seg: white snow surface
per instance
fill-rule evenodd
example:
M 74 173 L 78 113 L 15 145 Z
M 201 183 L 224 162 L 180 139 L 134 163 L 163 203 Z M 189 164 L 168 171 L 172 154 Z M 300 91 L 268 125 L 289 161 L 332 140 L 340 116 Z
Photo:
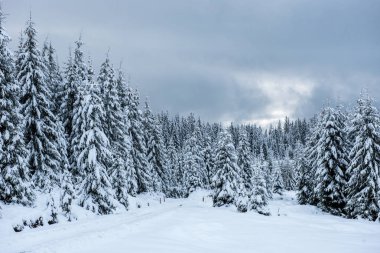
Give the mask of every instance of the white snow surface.
M 175 252 L 219 253 L 230 252 L 238 253 L 242 252 L 275 253 L 279 252 L 336 253 L 380 253 L 380 224 L 363 220 L 349 220 L 324 213 L 312 206 L 302 206 L 297 204 L 294 192 L 287 192 L 282 196 L 276 195 L 274 199 L 270 201 L 269 206 L 272 215 L 268 217 L 260 215 L 254 212 L 238 213 L 234 207 L 213 208 L 211 199 L 208 191 L 197 191 L 187 199 L 167 199 L 163 202 L 163 197 L 159 195 L 141 195 L 136 198 L 130 198 L 130 211 L 104 216 L 96 216 L 79 208 L 75 209 L 78 220 L 71 222 L 65 222 L 60 219 L 60 223 L 52 225 L 47 225 L 33 229 L 27 229 L 18 233 L 14 232 L 11 226 L 22 214 L 35 215 L 36 209 L 13 206 L 2 206 L 2 217 L 0 221 L 0 253 L 41 252 L 83 253 L 126 252 L 162 252 L 166 253 Z M 201 201 L 205 196 L 205 202 Z

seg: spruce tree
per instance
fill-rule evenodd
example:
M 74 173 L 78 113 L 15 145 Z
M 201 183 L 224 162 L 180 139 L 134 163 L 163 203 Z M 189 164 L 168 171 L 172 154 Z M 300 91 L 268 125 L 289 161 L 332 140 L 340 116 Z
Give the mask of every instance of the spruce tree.
M 314 125 L 309 136 L 306 141 L 306 144 L 303 152 L 305 156 L 305 163 L 300 170 L 301 175 L 298 184 L 298 189 L 297 196 L 299 204 L 309 204 L 314 205 L 318 204 L 315 189 L 316 185 L 315 174 L 317 166 L 318 158 L 318 142 L 321 137 L 321 124 L 322 120 L 320 120 L 323 115 L 323 110 L 318 117 L 318 119 L 316 118 L 312 125 Z
M 205 141 L 205 145 L 203 153 L 204 164 L 207 178 L 206 186 L 209 188 L 211 187 L 212 178 L 215 174 L 215 154 L 214 149 L 210 136 L 206 136 Z
M 237 158 L 236 153 L 231 137 L 230 133 L 225 130 L 221 132 L 218 138 L 218 147 L 216 155 L 216 174 L 213 179 L 214 188 L 213 199 L 213 206 L 220 206 L 227 205 L 235 203 L 236 196 L 239 191 L 240 183 L 239 169 L 237 163 Z
M 238 188 L 238 191 L 235 198 L 235 206 L 236 206 L 238 211 L 243 213 L 248 211 L 249 197 L 249 193 L 248 195 L 245 187 L 244 184 L 241 183 Z
M 36 37 L 36 31 L 31 18 L 27 23 L 24 43 L 19 54 L 19 60 L 20 66 L 18 67 L 17 80 L 22 87 L 21 102 L 22 106 L 21 109 L 25 122 L 25 132 L 24 136 L 26 147 L 29 152 L 28 161 L 28 165 L 33 176 L 33 180 L 36 186 L 43 190 L 48 190 L 59 182 L 59 174 L 61 158 L 58 148 L 59 137 L 57 131 L 57 119 L 51 110 L 53 107 L 52 100 L 52 95 L 47 83 L 46 74 L 46 67 L 43 62 L 38 47 Z
M 143 130 L 142 119 L 142 114 L 138 107 L 139 107 L 139 97 L 138 92 L 130 87 L 128 87 L 127 92 L 127 96 L 128 118 L 130 123 L 129 132 L 130 137 L 131 135 L 132 145 L 133 170 L 133 174 L 131 180 L 135 181 L 137 186 L 137 193 L 153 191 L 152 175 L 151 168 L 147 160 L 146 153 L 147 155 L 146 149 L 145 138 Z
M 19 88 L 15 81 L 14 74 L 15 69 L 12 54 L 8 47 L 10 40 L 4 29 L 4 15 L 0 7 L 0 116 L 0 200 L 6 203 L 20 203 L 24 205 L 31 205 L 34 200 L 34 194 L 32 189 L 32 185 L 30 181 L 29 172 L 27 164 L 27 151 L 25 148 L 23 139 L 22 116 L 19 112 L 20 107 L 19 100 Z
M 59 69 L 59 66 L 57 62 L 55 51 L 51 43 L 45 42 L 43 48 L 42 52 L 42 56 L 44 63 L 46 67 L 46 82 L 52 93 L 52 100 L 53 106 L 52 110 L 55 115 L 58 115 L 60 111 L 60 106 L 62 103 L 62 95 L 63 89 L 62 85 L 63 79 Z
M 344 124 L 337 115 L 336 111 L 330 107 L 324 109 L 321 120 L 320 138 L 317 144 L 318 155 L 317 160 L 316 175 L 315 173 L 316 186 L 315 191 L 318 202 L 318 206 L 324 210 L 337 215 L 341 214 L 345 204 L 345 197 L 346 171 L 348 163 L 348 159 L 346 147 L 346 138 L 344 130 Z
M 274 169 L 273 178 L 273 193 L 276 193 L 282 195 L 282 194 L 284 190 L 284 185 L 282 173 L 280 167 L 276 166 Z
M 152 114 L 147 100 L 145 103 L 145 108 L 143 114 L 143 122 L 147 151 L 147 155 L 148 161 L 152 167 L 153 173 L 158 176 L 159 183 L 162 187 L 154 189 L 157 191 L 161 191 L 166 192 L 167 190 L 166 188 L 169 183 L 168 181 L 167 160 L 167 156 L 164 143 L 162 129 L 160 123 L 156 117 Z
M 177 150 L 175 146 L 173 138 L 170 138 L 170 140 L 167 149 L 167 162 L 168 176 L 171 176 L 167 179 L 169 180 L 168 189 L 168 197 L 172 197 L 177 198 L 183 196 L 182 188 L 183 180 L 183 174 L 181 170 L 180 159 L 180 155 Z
M 266 183 L 263 175 L 264 171 L 263 170 L 262 163 L 259 163 L 257 167 L 256 165 L 253 172 L 252 183 L 253 187 L 251 195 L 249 196 L 248 209 L 257 211 L 260 214 L 266 215 L 270 215 L 270 213 L 268 209 L 267 210 L 268 198 L 269 192 L 268 194 Z
M 252 175 L 253 171 L 252 162 L 252 158 L 249 152 L 249 145 L 247 137 L 247 133 L 245 129 L 243 127 L 240 131 L 237 152 L 238 159 L 237 162 L 240 169 L 240 175 L 246 191 L 251 193 L 252 187 Z
M 189 139 L 186 140 L 185 145 L 183 152 L 183 165 L 184 181 L 187 195 L 191 193 L 197 189 L 202 187 L 202 182 L 200 172 L 201 171 L 202 159 L 199 146 L 197 144 L 197 140 L 195 135 L 191 135 Z
M 377 109 L 373 105 L 373 100 L 366 95 L 363 95 L 357 102 L 357 106 L 350 123 L 349 136 L 355 136 L 355 141 L 353 147 L 350 152 L 350 164 L 347 173 L 349 177 L 347 189 L 347 204 L 346 208 L 347 216 L 351 218 L 357 218 L 359 217 L 370 220 L 375 220 L 379 217 L 380 209 L 380 177 L 379 173 L 380 161 L 380 136 L 379 132 L 380 126 L 380 117 Z
M 307 163 L 306 155 L 306 151 L 305 147 L 299 147 L 298 151 L 297 152 L 297 156 L 298 158 L 296 162 L 296 170 L 298 174 L 297 181 L 297 197 L 298 203 L 302 205 L 310 203 L 309 199 L 312 194 L 313 190 L 312 186 L 311 184 L 313 179 L 313 175 L 311 175 L 311 169 L 308 162 Z
M 124 167 L 126 171 L 126 175 L 127 189 L 129 195 L 135 196 L 138 190 L 137 179 L 134 163 L 132 155 L 133 155 L 133 151 L 132 140 L 130 129 L 131 125 L 128 115 L 129 115 L 128 100 L 128 86 L 125 80 L 123 72 L 120 70 L 118 70 L 118 75 L 116 79 L 116 85 L 117 91 L 120 107 L 121 116 L 123 121 L 123 137 L 120 152 L 124 161 Z
M 78 90 L 89 77 L 88 72 L 88 68 L 85 62 L 83 53 L 82 49 L 83 45 L 81 38 L 75 42 L 76 46 L 74 52 L 74 57 L 72 57 L 70 52 L 69 59 L 65 71 L 65 82 L 63 86 L 62 96 L 63 98 L 62 103 L 60 107 L 61 112 L 61 116 L 65 130 L 66 135 L 69 137 L 69 141 L 71 144 L 73 136 L 72 129 L 75 124 L 73 122 L 73 118 L 75 113 L 75 101 L 78 101 L 77 95 L 79 92 Z M 71 150 L 69 146 L 69 157 L 71 164 L 74 160 L 71 156 Z
M 115 208 L 115 198 L 110 179 L 106 167 L 112 154 L 110 150 L 109 141 L 104 132 L 105 118 L 103 104 L 99 95 L 100 91 L 99 85 L 95 83 L 88 83 L 84 88 L 85 92 L 83 100 L 81 102 L 79 111 L 83 111 L 83 132 L 80 138 L 78 150 L 82 151 L 77 158 L 77 163 L 83 173 L 79 202 L 81 206 L 98 214 L 110 214 Z
M 102 100 L 104 105 L 105 119 L 105 125 L 104 130 L 106 135 L 109 140 L 112 154 L 112 158 L 107 166 L 117 198 L 127 209 L 128 205 L 128 191 L 135 191 L 135 189 L 130 189 L 128 174 L 132 167 L 131 146 L 130 135 L 129 137 L 128 128 L 129 128 L 127 115 L 123 110 L 121 103 L 122 99 L 119 97 L 117 81 L 115 77 L 114 70 L 110 63 L 108 55 L 105 61 L 101 66 L 98 78 L 98 82 L 100 85 Z

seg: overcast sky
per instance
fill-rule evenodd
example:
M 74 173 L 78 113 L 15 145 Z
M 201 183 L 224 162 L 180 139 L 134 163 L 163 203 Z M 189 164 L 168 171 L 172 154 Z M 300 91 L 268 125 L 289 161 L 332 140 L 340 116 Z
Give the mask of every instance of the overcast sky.
M 2 0 L 3 9 L 8 14 L 6 27 L 13 40 L 12 44 L 14 48 L 31 10 L 41 45 L 47 36 L 56 47 L 61 63 L 67 59 L 69 46 L 82 34 L 86 55 L 91 55 L 96 68 L 100 66 L 109 48 L 112 60 L 117 68 L 121 60 L 126 72 L 130 75 L 132 84 L 138 88 L 143 99 L 147 95 L 155 111 L 167 110 L 172 114 L 176 113 L 185 114 L 193 112 L 205 120 L 223 122 L 255 122 L 264 125 L 287 115 L 293 118 L 311 116 L 329 101 L 353 102 L 363 88 L 367 88 L 374 97 L 380 100 L 380 1 L 376 0 L 308 0 L 249 1 L 231 0 L 150 0 L 122 1 L 44 0 Z

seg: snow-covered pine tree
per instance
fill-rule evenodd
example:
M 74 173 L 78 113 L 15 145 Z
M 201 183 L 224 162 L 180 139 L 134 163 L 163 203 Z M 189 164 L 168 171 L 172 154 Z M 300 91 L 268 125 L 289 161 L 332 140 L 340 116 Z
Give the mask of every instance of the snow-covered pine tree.
M 165 151 L 165 146 L 163 140 L 162 129 L 160 124 L 157 118 L 153 114 L 150 109 L 148 101 L 146 99 L 143 115 L 143 123 L 145 136 L 145 140 L 147 149 L 147 155 L 148 161 L 153 169 L 152 174 L 159 178 L 153 179 L 153 181 L 157 180 L 158 182 L 156 186 L 154 184 L 154 191 L 162 191 L 167 194 L 168 179 L 167 170 L 167 159 Z
M 252 178 L 253 168 L 252 159 L 251 155 L 249 151 L 249 146 L 246 129 L 245 128 L 241 128 L 239 132 L 239 137 L 237 151 L 237 156 L 238 158 L 237 162 L 240 169 L 240 175 L 246 192 L 247 191 L 249 194 L 252 190 Z
M 74 217 L 72 213 L 72 206 L 75 195 L 75 191 L 72 182 L 72 178 L 71 173 L 67 170 L 69 169 L 65 169 L 62 174 L 61 176 L 60 183 L 60 191 L 61 189 L 60 196 L 60 207 L 64 215 L 67 217 L 68 221 L 72 221 Z
M 27 151 L 24 146 L 22 126 L 22 116 L 19 112 L 20 107 L 19 100 L 19 88 L 14 77 L 14 63 L 12 58 L 12 54 L 8 47 L 10 41 L 10 37 L 6 33 L 4 29 L 4 15 L 0 7 L 0 116 L 0 196 L 0 200 L 6 203 L 20 203 L 24 205 L 31 205 L 34 200 L 34 196 L 31 185 L 27 163 Z
M 312 128 L 310 132 L 311 134 L 307 137 L 306 144 L 304 148 L 303 152 L 305 156 L 305 162 L 304 166 L 300 170 L 300 181 L 298 182 L 298 186 L 297 199 L 300 204 L 307 204 L 316 205 L 317 201 L 316 194 L 314 190 L 316 186 L 315 177 L 315 173 L 317 165 L 318 157 L 318 142 L 321 137 L 321 119 L 323 115 L 323 110 L 318 116 L 313 119 Z
M 300 145 L 297 145 L 296 152 L 296 165 L 297 181 L 296 179 L 297 185 L 297 197 L 298 203 L 302 205 L 310 203 L 309 200 L 310 196 L 311 196 L 313 191 L 311 183 L 313 179 L 313 175 L 311 175 L 311 169 L 308 162 L 307 163 L 306 154 L 306 148 Z
M 81 38 L 75 42 L 76 46 L 73 59 L 70 52 L 68 63 L 66 64 L 65 75 L 65 82 L 63 86 L 63 90 L 62 95 L 63 99 L 60 107 L 61 113 L 61 119 L 63 119 L 63 123 L 65 130 L 66 135 L 69 137 L 69 143 L 73 142 L 72 141 L 72 128 L 76 124 L 72 122 L 75 113 L 74 111 L 75 104 L 74 106 L 75 101 L 78 101 L 77 94 L 79 93 L 78 88 L 82 86 L 84 82 L 88 79 L 88 70 L 84 58 L 82 49 L 83 45 Z M 69 160 L 71 164 L 76 159 L 71 157 L 72 152 L 71 147 L 69 147 Z
M 235 198 L 235 206 L 236 206 L 238 211 L 241 212 L 246 212 L 248 211 L 249 197 L 249 193 L 247 193 L 246 189 L 243 183 L 241 183 L 238 188 L 238 191 Z
M 58 148 L 59 137 L 57 131 L 57 118 L 52 112 L 53 105 L 51 101 L 52 96 L 46 80 L 46 67 L 43 62 L 38 48 L 34 24 L 30 18 L 27 24 L 24 43 L 19 54 L 21 64 L 18 68 L 17 79 L 22 88 L 21 101 L 22 107 L 21 111 L 25 121 L 25 130 L 24 135 L 26 147 L 29 152 L 28 163 L 36 186 L 43 190 L 49 190 L 54 185 L 58 184 L 61 158 Z
M 284 182 L 281 169 L 279 166 L 275 166 L 274 168 L 273 179 L 273 193 L 276 193 L 282 195 L 282 194 L 284 190 Z
M 139 107 L 139 96 L 138 92 L 129 87 L 127 89 L 127 98 L 128 118 L 130 123 L 129 132 L 132 142 L 132 154 L 134 170 L 132 170 L 133 174 L 132 175 L 131 180 L 135 181 L 137 185 L 137 193 L 153 191 L 153 188 L 151 171 L 146 155 L 146 147 L 144 137 L 143 127 L 142 122 L 142 114 L 138 107 Z
M 123 112 L 127 112 L 128 108 L 128 102 L 126 98 L 128 98 L 128 83 L 125 77 L 125 75 L 123 71 L 121 69 L 121 65 L 117 71 L 117 75 L 116 79 L 117 89 L 118 95 L 120 99 L 120 104 Z
M 213 198 L 213 206 L 220 206 L 227 205 L 235 203 L 237 193 L 238 195 L 241 180 L 239 174 L 239 169 L 237 163 L 237 159 L 236 152 L 230 134 L 226 129 L 219 134 L 217 147 L 216 160 L 216 174 L 213 178 L 214 189 Z
M 131 155 L 131 142 L 129 137 L 128 128 L 129 128 L 127 115 L 123 110 L 118 92 L 118 85 L 113 68 L 110 63 L 108 54 L 105 61 L 101 66 L 98 81 L 101 91 L 102 101 L 104 105 L 105 119 L 105 126 L 104 130 L 106 135 L 109 140 L 112 153 L 112 158 L 107 166 L 117 198 L 127 209 L 128 207 L 128 191 L 135 191 L 135 189 L 129 189 L 128 174 L 129 171 L 133 165 Z
M 52 110 L 55 115 L 58 115 L 60 111 L 60 106 L 62 103 L 62 95 L 63 89 L 62 85 L 63 79 L 59 69 L 59 66 L 56 57 L 55 50 L 51 44 L 46 41 L 43 46 L 42 55 L 43 60 L 46 67 L 46 80 L 47 84 L 50 89 L 52 94 L 52 98 L 53 106 Z
M 21 67 L 21 62 L 23 61 L 24 55 L 22 55 L 22 50 L 24 42 L 24 34 L 22 30 L 20 33 L 17 50 L 15 52 L 15 57 L 14 55 L 15 63 L 15 72 L 14 72 L 16 76 L 20 71 L 19 67 Z M 19 87 L 20 93 L 20 94 L 22 93 L 21 88 L 23 87 Z
M 348 164 L 348 157 L 346 147 L 346 138 L 344 130 L 345 126 L 341 119 L 333 108 L 327 106 L 323 111 L 321 121 L 320 138 L 317 144 L 318 155 L 317 158 L 315 179 L 316 181 L 315 193 L 318 201 L 318 206 L 323 210 L 336 215 L 341 215 L 345 204 L 345 196 L 346 172 Z
M 181 170 L 180 159 L 180 155 L 177 150 L 175 146 L 173 138 L 171 138 L 168 145 L 167 150 L 167 166 L 169 179 L 168 192 L 168 197 L 172 197 L 177 198 L 183 196 L 184 194 L 182 190 L 183 180 L 183 174 Z
M 75 191 L 73 185 L 72 179 L 72 175 L 70 169 L 70 165 L 67 154 L 67 141 L 65 137 L 64 128 L 62 122 L 58 121 L 57 123 L 59 140 L 58 143 L 58 149 L 61 155 L 60 176 L 60 206 L 63 213 L 67 218 L 70 222 L 74 217 L 72 213 L 71 208 L 72 204 L 75 197 Z
M 249 196 L 248 209 L 249 210 L 254 210 L 256 211 L 260 214 L 266 215 L 270 215 L 270 213 L 268 209 L 267 210 L 268 199 L 268 195 L 269 195 L 264 177 L 263 173 L 264 173 L 262 165 L 262 163 L 257 163 L 254 168 L 253 172 L 252 183 L 253 187 L 251 195 Z
M 283 185 L 283 189 L 290 191 L 292 191 L 296 189 L 297 181 L 296 183 L 295 176 L 295 169 L 294 160 L 289 158 L 288 150 L 286 150 L 284 159 L 280 162 L 281 168 L 282 179 Z
M 357 106 L 350 122 L 349 135 L 355 137 L 355 141 L 353 147 L 350 152 L 350 164 L 347 173 L 349 177 L 347 188 L 348 193 L 346 211 L 348 217 L 355 218 L 359 217 L 370 220 L 375 220 L 379 218 L 380 208 L 380 177 L 379 173 L 380 163 L 380 136 L 379 132 L 380 126 L 380 117 L 377 108 L 372 104 L 373 100 L 365 93 L 357 102 Z
M 198 119 L 194 129 L 194 133 L 193 133 L 196 139 L 197 152 L 199 157 L 201 158 L 199 161 L 199 169 L 200 167 L 199 174 L 201 182 L 201 188 L 205 188 L 209 187 L 208 182 L 208 172 L 207 172 L 203 157 L 204 157 L 204 150 L 205 152 L 204 145 L 204 134 L 202 130 L 202 124 L 199 118 Z
M 123 72 L 119 68 L 118 75 L 116 81 L 117 89 L 121 112 L 124 124 L 123 133 L 125 138 L 123 142 L 125 146 L 123 146 L 122 152 L 124 157 L 125 167 L 127 169 L 126 173 L 127 191 L 129 195 L 135 196 L 138 190 L 137 178 L 132 155 L 133 155 L 132 140 L 130 130 L 131 124 L 128 115 L 129 115 L 128 100 L 128 85 L 125 80 Z
M 104 132 L 105 118 L 103 104 L 99 95 L 100 91 L 99 85 L 95 83 L 87 83 L 84 88 L 85 92 L 78 111 L 81 111 L 83 115 L 83 132 L 80 138 L 78 150 L 82 151 L 77 158 L 77 163 L 83 173 L 79 200 L 79 204 L 85 208 L 97 214 L 110 214 L 115 208 L 115 197 L 109 176 L 108 176 L 106 167 L 112 154 L 110 150 L 109 141 Z
M 184 146 L 183 155 L 183 164 L 184 182 L 186 190 L 187 195 L 191 193 L 197 189 L 202 187 L 202 182 L 200 174 L 201 168 L 203 161 L 200 152 L 200 148 L 197 144 L 197 140 L 195 135 L 191 135 L 185 142 Z
M 205 139 L 205 146 L 203 152 L 203 156 L 205 169 L 207 177 L 207 179 L 206 188 L 210 188 L 211 186 L 212 177 L 215 175 L 215 158 L 214 149 L 210 136 L 206 136 Z

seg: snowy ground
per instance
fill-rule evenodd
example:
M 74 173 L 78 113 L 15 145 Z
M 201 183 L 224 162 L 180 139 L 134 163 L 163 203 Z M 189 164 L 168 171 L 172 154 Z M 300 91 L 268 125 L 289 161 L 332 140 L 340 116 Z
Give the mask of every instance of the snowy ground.
M 3 207 L 3 216 L 0 220 L 0 253 L 17 252 L 60 252 L 64 253 L 131 252 L 199 252 L 229 252 L 252 252 L 265 253 L 273 252 L 310 253 L 314 252 L 355 253 L 380 253 L 380 224 L 366 221 L 350 220 L 332 216 L 321 212 L 314 207 L 297 205 L 294 199 L 294 193 L 286 193 L 282 200 L 277 196 L 270 204 L 272 216 L 268 217 L 253 213 L 237 213 L 234 208 L 211 208 L 211 198 L 201 199 L 208 193 L 204 192 L 197 192 L 188 199 L 173 200 L 168 198 L 165 203 L 159 204 L 159 197 L 141 196 L 136 200 L 131 201 L 132 211 L 107 216 L 95 217 L 90 215 L 77 221 L 69 223 L 63 223 L 31 229 L 27 229 L 19 233 L 15 233 L 9 225 L 7 217 L 12 217 L 9 207 Z M 139 209 L 135 208 L 137 201 L 143 206 Z

